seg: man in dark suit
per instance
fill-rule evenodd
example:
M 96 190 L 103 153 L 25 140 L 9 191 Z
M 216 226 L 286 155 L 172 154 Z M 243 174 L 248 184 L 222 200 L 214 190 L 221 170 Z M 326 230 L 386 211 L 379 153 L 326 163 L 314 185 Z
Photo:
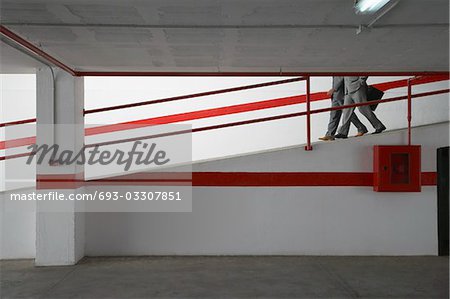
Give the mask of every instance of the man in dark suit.
M 327 92 L 330 97 L 331 95 L 332 107 L 342 106 L 344 103 L 344 77 L 334 76 L 332 83 L 332 88 Z M 329 141 L 334 140 L 334 135 L 338 127 L 342 113 L 342 110 L 334 110 L 330 112 L 330 118 L 327 131 L 324 137 L 318 139 L 325 141 Z M 364 124 L 359 120 L 355 113 L 351 113 L 350 122 L 354 124 L 358 130 L 358 134 L 355 136 L 363 136 L 368 131 Z

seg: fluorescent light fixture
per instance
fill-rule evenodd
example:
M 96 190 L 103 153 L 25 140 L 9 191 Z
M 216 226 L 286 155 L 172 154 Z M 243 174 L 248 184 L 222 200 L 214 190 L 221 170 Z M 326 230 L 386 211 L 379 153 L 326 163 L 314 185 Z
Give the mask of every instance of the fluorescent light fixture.
M 355 4 L 355 7 L 358 13 L 367 14 L 369 14 L 374 13 L 380 9 L 390 1 L 391 0 L 357 0 Z

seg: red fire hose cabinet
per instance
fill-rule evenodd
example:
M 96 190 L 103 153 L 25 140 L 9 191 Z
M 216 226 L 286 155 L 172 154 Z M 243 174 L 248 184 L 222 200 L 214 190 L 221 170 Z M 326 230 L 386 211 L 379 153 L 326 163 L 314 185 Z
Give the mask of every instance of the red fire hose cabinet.
M 421 145 L 402 146 L 382 145 L 376 145 L 374 148 L 374 159 L 373 163 L 374 169 L 374 191 L 381 192 L 421 192 Z

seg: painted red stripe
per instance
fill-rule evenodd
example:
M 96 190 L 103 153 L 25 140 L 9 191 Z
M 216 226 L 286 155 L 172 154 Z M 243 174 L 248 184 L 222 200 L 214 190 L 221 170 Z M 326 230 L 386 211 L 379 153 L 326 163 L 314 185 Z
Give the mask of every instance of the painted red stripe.
M 158 117 L 126 122 L 118 124 L 108 125 L 86 129 L 86 136 L 125 130 L 129 129 L 155 125 L 167 124 L 188 121 L 234 114 L 278 107 L 302 103 L 306 100 L 306 96 L 302 95 L 303 96 L 295 96 L 276 99 L 245 104 L 241 104 L 224 107 L 208 109 L 190 112 Z
M 37 177 L 37 181 L 42 181 L 49 180 L 47 181 L 54 180 L 67 180 L 65 181 L 74 180 L 84 180 L 84 173 L 79 173 L 77 174 L 38 174 Z
M 186 121 L 220 116 L 266 109 L 279 107 L 303 103 L 306 101 L 306 95 L 301 95 L 250 103 L 210 109 L 178 114 L 132 121 L 116 124 L 102 126 L 86 129 L 85 136 L 89 136 L 97 134 L 107 133 L 154 125 L 166 124 Z M 0 141 L 0 150 L 21 146 L 30 145 L 35 143 L 35 137 L 28 137 L 5 141 Z M 390 82 L 377 84 L 373 85 L 384 91 L 389 89 L 407 86 L 407 80 L 398 80 Z M 421 84 L 448 80 L 449 76 L 437 76 L 418 78 L 415 84 Z M 311 101 L 317 101 L 324 100 L 329 98 L 325 92 L 311 93 Z
M 82 177 L 77 176 L 65 175 L 38 176 L 38 186 L 42 189 L 51 189 L 58 188 L 65 189 L 78 188 L 82 186 L 111 185 L 133 185 L 137 186 L 154 185 L 178 185 L 202 187 L 329 187 L 333 186 L 352 187 L 368 187 L 373 186 L 373 173 L 369 172 L 217 172 L 169 173 L 142 173 L 126 175 L 111 178 L 88 181 L 83 181 Z M 422 172 L 421 176 L 422 186 L 436 186 L 437 182 L 437 172 Z
M 3 150 L 7 148 L 13 148 L 23 146 L 31 145 L 36 143 L 36 137 L 27 137 L 23 138 L 13 139 L 5 141 L 0 141 L 0 150 Z
M 76 189 L 84 186 L 84 173 L 80 173 L 76 174 L 41 174 L 36 176 L 36 189 Z
M 108 178 L 86 181 L 84 179 L 84 173 L 72 174 L 37 175 L 36 182 L 37 180 L 37 189 L 75 189 L 87 186 L 192 186 L 192 173 L 188 172 L 156 172 L 148 173 L 136 173 L 128 175 L 117 176 Z
M 236 122 L 197 128 L 190 130 L 185 130 L 149 136 L 142 136 L 134 138 L 122 140 L 116 140 L 95 144 L 86 145 L 86 147 L 92 147 L 98 145 L 103 145 L 121 143 L 130 141 L 147 139 L 182 134 L 192 132 L 192 133 L 229 127 L 276 120 L 289 118 L 302 116 L 306 114 L 306 112 L 297 112 L 299 113 L 294 113 L 262 118 Z M 398 97 L 385 99 L 368 103 L 363 103 L 337 107 L 333 107 L 311 110 L 310 113 L 315 114 L 335 110 L 339 110 L 351 107 L 356 107 L 366 105 L 371 105 L 375 103 L 383 103 L 397 101 L 408 98 L 406 96 L 402 96 Z M 144 123 L 139 125 L 121 124 L 120 126 L 114 125 L 109 126 L 115 126 L 117 130 L 126 130 L 155 125 L 151 123 Z M 450 88 L 445 90 L 442 90 L 417 94 L 413 94 L 412 98 L 415 98 L 428 96 L 450 92 Z M 28 145 L 25 139 L 17 139 L 17 144 L 24 145 Z M 9 157 L 0 157 L 0 160 L 4 160 L 13 156 Z M 97 134 L 106 133 L 104 132 L 97 132 Z M 5 146 L 5 144 L 0 143 L 0 146 Z M 98 127 L 91 129 L 97 129 Z
M 275 116 L 236 122 L 197 128 L 190 130 L 185 130 L 155 135 L 138 137 L 122 140 L 116 140 L 95 144 L 86 145 L 86 147 L 92 147 L 98 145 L 103 145 L 121 143 L 130 141 L 147 139 L 182 134 L 192 132 L 192 133 L 229 127 L 256 123 L 302 116 L 306 114 L 306 112 L 299 112 L 288 114 Z M 366 105 L 371 105 L 375 103 L 383 103 L 396 101 L 406 99 L 406 96 L 401 96 L 399 97 L 391 98 L 377 101 L 373 101 L 369 103 L 363 103 L 337 107 L 333 107 L 313 110 L 310 111 L 311 114 L 315 114 L 334 110 L 338 110 L 350 107 L 356 107 Z M 121 124 L 121 126 L 113 125 L 109 125 L 116 127 L 117 130 L 126 130 L 155 125 L 151 123 L 144 123 L 139 125 Z M 450 92 L 447 88 L 446 90 L 442 90 L 412 95 L 412 98 L 423 97 Z M 28 145 L 26 140 L 22 139 L 13 140 L 18 144 L 23 145 Z M 14 158 L 14 156 L 8 156 L 6 157 L 0 157 L 0 161 L 5 159 Z M 97 134 L 106 133 L 100 131 L 95 133 Z M 0 144 L 0 146 L 5 146 L 5 144 Z M 96 129 L 101 127 L 91 128 Z
M 373 186 L 373 173 L 359 172 L 275 172 L 257 172 L 197 172 L 193 174 L 193 186 L 230 187 L 286 187 L 290 186 L 301 187 L 308 187 L 319 186 L 323 187 L 334 186 L 357 187 L 362 186 Z M 422 182 L 422 186 L 435 186 L 437 183 L 436 179 L 437 175 L 436 172 L 425 172 L 421 174 Z
M 435 172 L 422 172 L 421 177 L 421 185 L 424 186 L 436 186 L 437 184 L 437 173 Z
M 193 128 L 192 130 L 183 130 L 151 135 L 148 135 L 123 139 L 119 139 L 98 143 L 90 144 L 86 145 L 86 148 L 97 146 L 116 144 L 140 140 L 144 140 L 169 136 L 173 136 L 183 134 L 201 132 L 206 131 L 226 128 L 272 121 L 308 115 L 306 111 L 300 112 L 267 117 L 247 120 L 210 126 Z M 397 97 L 364 103 L 361 103 L 336 107 L 332 107 L 320 109 L 311 110 L 309 114 L 314 114 L 326 112 L 334 110 L 339 110 L 352 107 L 358 107 L 368 105 L 378 104 L 402 100 L 407 98 L 407 96 L 400 96 L 402 97 Z M 425 93 L 416 94 L 411 97 L 416 98 L 428 96 L 445 93 L 450 93 L 450 88 L 445 90 L 442 90 Z M 143 124 L 139 127 L 148 126 L 150 124 Z M 129 127 L 124 126 L 123 130 L 129 129 Z M 135 129 L 135 126 L 130 127 Z
M 97 180 L 91 181 L 69 180 L 41 180 L 37 182 L 37 189 L 77 189 L 82 187 L 97 186 L 192 186 L 192 180 L 143 180 L 139 181 L 125 180 L 116 181 L 118 180 Z
M 218 187 L 222 186 L 237 187 L 248 187 L 255 186 L 260 187 L 315 186 L 373 186 L 373 173 L 344 173 L 322 172 L 289 172 L 281 173 L 261 172 L 257 173 L 249 172 L 201 172 L 199 173 L 193 173 L 193 186 L 213 186 Z

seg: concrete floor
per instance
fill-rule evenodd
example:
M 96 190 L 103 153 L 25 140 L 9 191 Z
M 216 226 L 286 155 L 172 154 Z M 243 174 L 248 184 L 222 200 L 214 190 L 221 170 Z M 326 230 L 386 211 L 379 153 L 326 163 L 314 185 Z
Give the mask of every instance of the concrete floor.
M 58 267 L 33 267 L 33 260 L 0 261 L 1 279 L 0 298 L 256 298 L 428 298 L 449 298 L 449 259 L 444 257 L 138 257 L 136 258 L 86 258 L 76 266 Z

